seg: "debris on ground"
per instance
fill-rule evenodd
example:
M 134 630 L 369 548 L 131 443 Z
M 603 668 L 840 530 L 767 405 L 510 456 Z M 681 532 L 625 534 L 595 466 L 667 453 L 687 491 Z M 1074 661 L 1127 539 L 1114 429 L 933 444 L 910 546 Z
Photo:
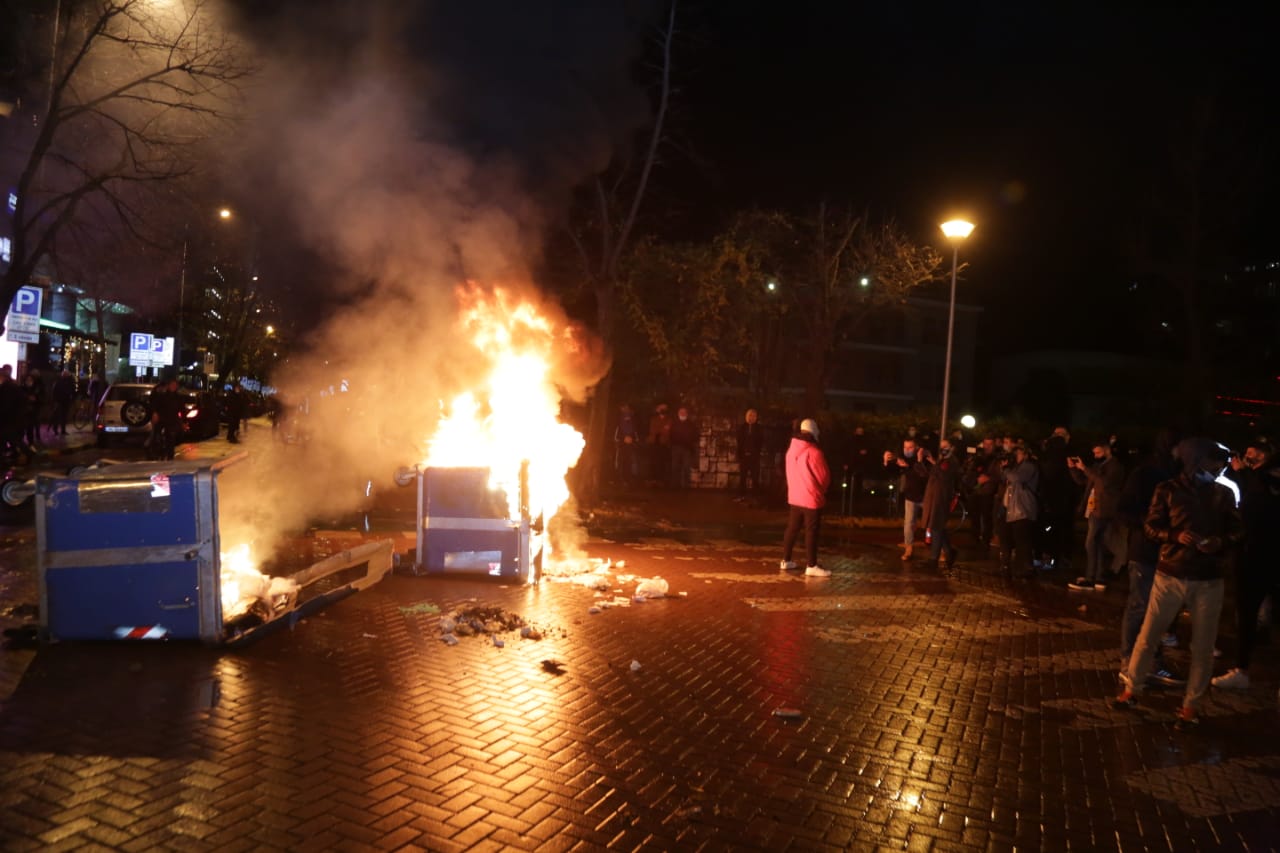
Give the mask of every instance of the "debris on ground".
M 669 586 L 667 581 L 660 577 L 655 577 L 649 579 L 641 580 L 637 585 L 635 593 L 635 600 L 640 601 L 651 599 L 659 599 L 667 597 Z
M 596 615 L 602 612 L 602 609 L 598 606 L 594 606 L 588 609 L 588 613 L 591 615 Z
M 414 604 L 400 607 L 399 609 L 402 613 L 409 614 L 438 614 L 440 610 L 439 606 L 429 601 L 423 601 Z
M 630 668 L 632 672 L 637 672 L 641 670 L 642 666 L 638 661 L 633 659 L 630 664 Z
M 554 675 L 563 675 L 566 671 L 564 664 L 553 659 L 548 659 L 541 662 L 542 669 L 547 672 Z
M 377 639 L 377 635 L 366 632 L 362 633 L 362 637 L 366 639 Z
M 790 720 L 801 719 L 804 715 L 800 709 L 787 707 L 781 707 L 773 711 L 773 715 L 781 719 Z
M 505 641 L 501 635 L 517 632 L 521 638 L 532 640 L 542 640 L 549 630 L 531 625 L 519 614 L 497 606 L 488 606 L 471 603 L 440 618 L 439 627 L 443 641 L 450 645 L 456 644 L 459 637 L 483 636 L 490 638 L 494 647 L 505 648 Z

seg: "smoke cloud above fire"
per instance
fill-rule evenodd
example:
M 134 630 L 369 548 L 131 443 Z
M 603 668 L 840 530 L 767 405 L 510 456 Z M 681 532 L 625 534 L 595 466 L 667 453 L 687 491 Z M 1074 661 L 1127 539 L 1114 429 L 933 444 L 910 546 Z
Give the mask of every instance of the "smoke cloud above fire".
M 307 441 L 255 449 L 245 470 L 228 481 L 223 541 L 263 540 L 356 507 L 369 480 L 390 489 L 395 468 L 426 459 L 426 443 L 442 417 L 442 402 L 478 385 L 490 364 L 459 329 L 459 288 L 494 289 L 535 306 L 571 345 L 557 351 L 551 379 L 562 398 L 580 402 L 609 366 L 603 345 L 573 325 L 533 279 L 545 231 L 561 219 L 571 186 L 602 167 L 648 117 L 646 100 L 627 72 L 649 24 L 646 7 L 604 3 L 525 4 L 521 3 L 420 4 L 387 2 L 360 4 L 278 4 L 267 14 L 258 3 L 242 23 L 264 57 L 236 169 L 237 193 L 252 200 L 264 234 L 292 233 L 331 273 L 288 283 L 292 298 L 332 307 L 273 379 L 286 404 L 304 407 L 298 423 Z

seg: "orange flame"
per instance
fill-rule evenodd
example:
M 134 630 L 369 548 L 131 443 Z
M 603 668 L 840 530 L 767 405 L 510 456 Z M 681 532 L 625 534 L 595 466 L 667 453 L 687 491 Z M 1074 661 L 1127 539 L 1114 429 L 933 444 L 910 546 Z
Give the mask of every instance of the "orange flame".
M 571 327 L 556 322 L 531 302 L 499 287 L 488 292 L 470 282 L 458 292 L 463 304 L 460 326 L 484 375 L 474 388 L 456 396 L 445 408 L 436 432 L 428 442 L 427 467 L 488 467 L 491 487 L 504 489 L 509 502 L 509 519 L 519 519 L 519 482 L 522 463 L 528 461 L 529 515 L 549 521 L 570 496 L 565 477 L 580 457 L 585 444 L 582 434 L 559 419 L 562 395 L 554 374 L 556 366 L 578 349 Z

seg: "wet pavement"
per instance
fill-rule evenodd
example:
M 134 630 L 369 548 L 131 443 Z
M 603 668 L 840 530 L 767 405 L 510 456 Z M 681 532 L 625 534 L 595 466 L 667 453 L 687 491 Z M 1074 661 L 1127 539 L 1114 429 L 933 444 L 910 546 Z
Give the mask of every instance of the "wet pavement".
M 1280 846 L 1280 741 L 1277 737 L 1277 654 L 1263 647 L 1251 690 L 1212 693 L 1199 731 L 1173 730 L 1177 692 L 1150 692 L 1137 712 L 1113 711 L 1121 588 L 1098 594 L 1067 593 L 1058 576 L 1006 585 L 989 562 L 970 558 L 950 577 L 899 561 L 892 523 L 867 527 L 832 518 L 823 554 L 831 579 L 809 579 L 777 570 L 782 513 L 749 509 L 720 494 L 650 494 L 602 508 L 592 517 L 588 556 L 624 562 L 606 593 L 551 580 L 534 586 L 398 575 L 243 649 L 222 651 L 191 645 L 64 644 L 0 652 L 0 846 L 8 850 L 516 849 L 1257 850 Z M 30 615 L 14 606 L 35 600 L 34 539 L 31 530 L 0 530 L 0 625 L 10 627 Z M 440 642 L 439 621 L 452 610 L 477 605 L 501 607 L 544 629 L 544 639 L 461 637 L 453 647 Z M 619 574 L 667 579 L 674 597 L 591 610 L 635 591 Z

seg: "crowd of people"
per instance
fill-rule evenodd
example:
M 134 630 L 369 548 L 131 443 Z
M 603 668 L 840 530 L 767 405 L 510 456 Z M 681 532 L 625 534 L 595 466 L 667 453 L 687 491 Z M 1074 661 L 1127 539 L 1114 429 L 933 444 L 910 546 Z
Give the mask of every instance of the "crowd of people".
M 50 381 L 46 380 L 38 369 L 28 368 L 20 378 L 14 375 L 13 366 L 0 364 L 0 456 L 9 462 L 32 458 L 49 439 L 66 435 L 73 405 L 78 395 L 87 390 L 89 383 L 79 383 L 70 371 L 63 369 Z M 105 390 L 105 383 L 95 378 L 91 381 L 101 392 Z
M 1079 443 L 1063 425 L 1039 442 L 1012 435 L 989 435 L 970 446 L 961 432 L 931 441 L 912 428 L 897 449 L 876 454 L 861 427 L 843 438 L 838 466 L 850 475 L 840 486 L 860 495 L 868 479 L 891 480 L 902 512 L 902 561 L 913 561 L 922 536 L 927 547 L 926 569 L 954 568 L 959 557 L 948 523 L 959 501 L 965 504 L 976 555 L 995 555 L 1000 572 L 1010 583 L 1056 569 L 1068 573 L 1067 587 L 1075 593 L 1098 594 L 1127 574 L 1127 599 L 1120 628 L 1121 692 L 1113 704 L 1122 708 L 1136 704 L 1150 681 L 1185 688 L 1177 726 L 1194 726 L 1209 686 L 1225 689 L 1247 688 L 1265 602 L 1280 598 L 1280 539 L 1270 534 L 1280 527 L 1280 459 L 1267 438 L 1250 439 L 1238 452 L 1201 436 L 1180 439 L 1169 429 L 1158 431 L 1144 455 L 1127 451 L 1113 435 Z M 734 430 L 740 499 L 759 489 L 770 458 L 777 457 L 788 510 L 779 569 L 818 578 L 831 575 L 818 560 L 819 537 L 833 470 L 814 419 L 793 420 L 783 445 L 750 408 Z M 683 406 L 673 420 L 661 403 L 644 429 L 625 405 L 615 435 L 617 473 L 621 482 L 687 487 L 689 470 L 696 457 L 698 428 Z M 1232 667 L 1213 678 L 1219 618 L 1227 597 L 1227 577 L 1232 577 L 1239 638 Z M 1172 628 L 1183 612 L 1191 616 L 1190 665 L 1186 674 L 1176 674 L 1164 659 L 1164 648 L 1178 643 Z M 793 559 L 802 534 L 804 563 Z

